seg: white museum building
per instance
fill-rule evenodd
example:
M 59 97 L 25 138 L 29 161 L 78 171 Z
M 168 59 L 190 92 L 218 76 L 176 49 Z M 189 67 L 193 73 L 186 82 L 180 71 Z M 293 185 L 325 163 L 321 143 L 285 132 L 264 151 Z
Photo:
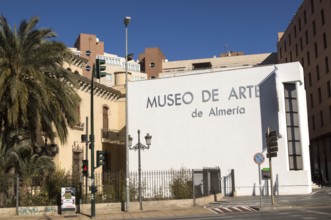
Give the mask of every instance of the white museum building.
M 261 165 L 261 169 L 269 167 L 267 156 L 265 135 L 268 129 L 279 133 L 277 157 L 272 157 L 273 182 L 276 195 L 295 194 L 305 194 L 311 192 L 311 175 L 309 155 L 309 140 L 305 89 L 303 77 L 303 70 L 299 62 L 280 64 L 232 70 L 224 70 L 220 69 L 193 71 L 181 76 L 128 82 L 128 131 L 134 142 L 138 141 L 137 130 L 141 130 L 142 140 L 148 132 L 152 137 L 152 143 L 149 149 L 141 152 L 141 160 L 142 170 L 186 169 L 201 169 L 205 167 L 219 167 L 223 176 L 227 175 L 232 168 L 235 172 L 235 188 L 237 196 L 259 194 L 259 174 L 258 165 L 254 162 L 253 158 L 256 153 L 262 153 L 266 159 Z M 138 169 L 138 161 L 137 152 L 129 151 L 129 171 Z M 266 188 L 268 180 L 262 180 L 262 186 Z

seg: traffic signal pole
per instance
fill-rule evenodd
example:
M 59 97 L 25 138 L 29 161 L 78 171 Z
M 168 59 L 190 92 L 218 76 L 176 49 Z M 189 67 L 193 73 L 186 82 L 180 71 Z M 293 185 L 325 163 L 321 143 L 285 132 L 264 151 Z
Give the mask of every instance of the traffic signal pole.
M 269 159 L 270 176 L 271 194 L 271 204 L 274 205 L 274 189 L 273 184 L 272 161 L 272 157 L 278 156 L 277 155 L 278 148 L 277 145 L 277 133 L 273 132 L 272 131 L 273 135 L 270 135 L 270 131 L 268 126 L 267 135 L 267 152 L 268 152 L 267 156 Z M 276 141 L 275 139 L 276 137 Z
M 274 204 L 274 192 L 273 181 L 272 166 L 272 162 L 271 157 L 269 157 L 269 161 L 270 173 L 271 189 L 271 202 L 273 206 Z
M 95 169 L 94 164 L 94 123 L 94 81 L 95 69 L 95 65 L 93 65 L 93 67 L 91 79 L 91 108 L 90 112 L 91 116 L 91 135 L 90 139 L 91 149 L 91 218 L 94 218 L 95 216 L 95 188 L 94 173 Z
M 89 135 L 88 130 L 88 117 L 86 117 L 86 155 L 85 157 L 88 161 L 88 150 L 89 140 L 88 133 Z M 88 185 L 88 176 L 86 176 L 85 179 L 85 202 L 87 202 Z
M 91 151 L 91 218 L 94 218 L 96 214 L 95 207 L 95 195 L 96 191 L 95 182 L 95 178 L 94 174 L 95 170 L 95 164 L 94 157 L 95 159 L 94 150 L 95 143 L 94 128 L 94 79 L 95 77 L 99 79 L 102 77 L 106 76 L 106 73 L 101 71 L 107 70 L 106 69 L 105 65 L 104 67 L 105 61 L 105 60 L 96 59 L 96 64 L 93 65 L 91 80 L 91 108 L 90 112 L 91 116 L 90 115 L 91 125 L 91 135 L 90 139 Z M 104 157 L 104 153 L 102 153 L 103 158 Z

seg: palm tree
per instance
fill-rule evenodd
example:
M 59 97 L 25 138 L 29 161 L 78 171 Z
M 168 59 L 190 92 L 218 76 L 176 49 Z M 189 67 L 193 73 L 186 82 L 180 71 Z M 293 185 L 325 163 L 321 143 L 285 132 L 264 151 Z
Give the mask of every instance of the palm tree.
M 54 171 L 55 167 L 54 163 L 51 157 L 43 155 L 36 154 L 34 151 L 34 147 L 26 131 L 12 131 L 4 137 L 3 135 L 0 135 L 0 175 L 14 174 L 18 174 L 24 178 L 30 178 L 34 176 L 42 175 L 46 175 Z
M 31 137 L 32 142 L 36 142 L 37 138 L 41 131 L 49 138 L 53 141 L 57 134 L 62 144 L 66 141 L 68 133 L 68 127 L 72 128 L 78 121 L 77 106 L 79 105 L 80 99 L 76 91 L 78 83 L 75 79 L 72 74 L 63 68 L 63 63 L 72 61 L 73 55 L 66 47 L 63 43 L 49 40 L 57 35 L 49 28 L 36 29 L 39 17 L 32 17 L 29 21 L 23 20 L 18 28 L 11 29 L 5 17 L 0 16 L 0 133 L 7 133 L 11 130 L 27 130 L 31 132 Z
M 31 190 L 32 182 L 34 178 L 38 178 L 41 182 L 45 181 L 47 176 L 55 170 L 55 166 L 51 157 L 38 155 L 34 153 L 30 137 L 28 131 L 17 131 L 13 130 L 5 135 L 0 135 L 0 205 L 11 204 L 14 200 L 14 196 L 15 194 L 13 185 L 15 185 L 15 174 L 18 174 L 26 187 L 22 188 L 23 197 L 30 196 L 30 198 L 32 193 Z

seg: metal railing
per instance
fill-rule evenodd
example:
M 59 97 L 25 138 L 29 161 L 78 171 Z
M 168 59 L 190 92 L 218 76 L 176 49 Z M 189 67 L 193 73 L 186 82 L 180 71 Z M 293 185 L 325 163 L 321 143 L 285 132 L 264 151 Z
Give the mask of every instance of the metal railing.
M 86 186 L 80 173 L 75 175 L 68 175 L 60 176 L 56 175 L 46 176 L 37 176 L 32 178 L 26 179 L 21 178 L 15 175 L 5 175 L 5 177 L 0 179 L 0 208 L 8 207 L 37 206 L 43 206 L 60 205 L 61 201 L 61 187 L 76 187 L 76 203 L 90 203 L 91 199 L 90 182 Z M 217 189 L 220 183 L 215 175 L 215 183 L 211 182 L 204 187 L 209 189 L 207 195 L 204 191 L 194 192 L 193 185 L 193 171 L 188 169 L 182 169 L 180 170 L 165 170 L 141 171 L 141 184 L 142 200 L 161 200 L 184 199 L 192 199 L 220 192 L 214 189 L 216 185 Z M 97 189 L 95 200 L 97 203 L 125 202 L 125 172 L 108 172 L 101 174 L 95 174 L 95 185 Z M 130 184 L 130 201 L 138 201 L 138 172 L 130 172 L 129 176 Z M 210 179 L 210 174 L 207 179 Z

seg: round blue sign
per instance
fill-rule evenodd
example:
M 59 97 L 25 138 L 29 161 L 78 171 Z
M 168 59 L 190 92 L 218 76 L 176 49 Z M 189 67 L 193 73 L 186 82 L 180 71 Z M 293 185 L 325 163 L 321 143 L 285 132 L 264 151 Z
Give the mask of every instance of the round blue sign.
M 265 158 L 263 154 L 261 153 L 256 153 L 254 156 L 254 162 L 257 164 L 262 164 L 264 162 Z

